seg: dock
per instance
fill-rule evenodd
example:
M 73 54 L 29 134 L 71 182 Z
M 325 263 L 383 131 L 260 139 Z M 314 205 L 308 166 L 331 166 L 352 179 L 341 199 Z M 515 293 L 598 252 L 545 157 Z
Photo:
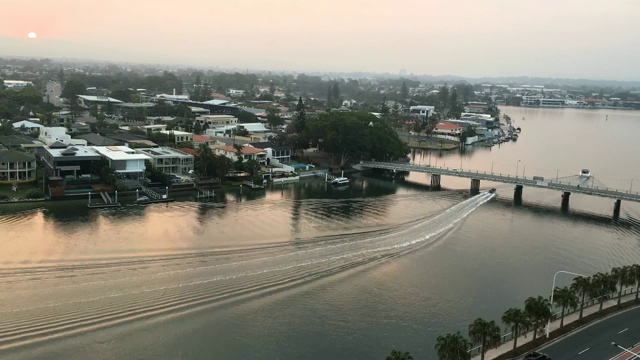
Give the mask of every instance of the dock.
M 120 207 L 121 205 L 117 200 L 117 191 L 115 191 L 115 200 L 111 198 L 111 196 L 105 191 L 100 191 L 100 196 L 103 201 L 103 203 L 92 203 L 91 200 L 91 192 L 88 193 L 88 202 L 87 206 L 90 208 L 111 208 Z
M 164 196 L 155 191 L 151 189 L 146 187 L 142 187 L 142 192 L 150 199 L 143 200 L 139 200 L 137 189 L 136 192 L 136 203 L 139 204 L 167 203 L 175 201 L 175 199 L 168 197 L 168 187 Z

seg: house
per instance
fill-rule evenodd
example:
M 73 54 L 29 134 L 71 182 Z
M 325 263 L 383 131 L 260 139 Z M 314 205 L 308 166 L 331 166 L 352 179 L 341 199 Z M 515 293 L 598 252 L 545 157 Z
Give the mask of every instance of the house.
M 462 132 L 464 128 L 461 126 L 460 126 L 447 121 L 436 124 L 434 131 L 433 129 L 433 133 L 438 134 L 454 136 L 459 136 Z
M 343 100 L 342 105 L 342 107 L 346 107 L 349 108 L 355 105 L 357 105 L 357 101 L 352 99 L 350 100 Z
M 74 134 L 78 134 L 87 133 L 91 132 L 91 128 L 89 124 L 84 122 L 74 122 L 71 126 L 70 132 Z
M 245 162 L 252 159 L 257 161 L 261 164 L 266 165 L 267 159 L 267 154 L 266 150 L 249 146 L 243 146 L 241 149 L 241 153 L 243 162 Z M 238 150 L 232 146 L 223 146 L 215 149 L 216 155 L 225 156 L 229 158 L 234 162 L 238 160 Z
M 108 146 L 117 145 L 121 142 L 119 141 L 104 137 L 98 134 L 90 133 L 88 134 L 82 134 L 77 136 L 78 139 L 82 139 L 87 141 L 87 145 L 92 146 Z
M 3 149 L 5 150 L 0 150 L 0 184 L 23 183 L 36 181 L 36 160 L 34 155 L 20 151 Z
M 228 91 L 228 95 L 231 97 L 237 97 L 242 96 L 246 93 L 245 92 L 244 90 L 233 89 L 229 89 Z
M 60 142 L 55 142 L 44 148 L 44 153 L 42 159 L 46 165 L 46 169 L 50 177 L 61 177 L 72 176 L 74 179 L 81 175 L 87 174 L 91 174 L 94 167 L 100 161 L 101 157 L 89 147 L 77 145 L 78 146 L 68 146 Z
M 178 131 L 173 130 L 167 131 L 168 130 L 164 130 L 159 132 L 168 135 L 173 138 L 174 142 L 177 144 L 183 142 L 189 142 L 193 141 L 193 134 L 188 132 Z
M 196 118 L 195 121 L 203 125 L 207 123 L 211 129 L 211 127 L 226 125 L 235 125 L 238 123 L 238 119 L 231 115 L 204 115 Z
M 115 172 L 123 177 L 130 179 L 143 179 L 145 176 L 146 166 L 145 161 L 152 159 L 145 154 L 137 153 L 135 150 L 125 146 L 95 146 L 90 149 L 92 149 L 104 159 L 108 161 L 109 165 Z
M 188 95 L 177 95 L 174 93 L 173 95 L 167 94 L 162 94 L 156 95 L 156 99 L 158 100 L 177 101 L 188 101 L 190 100 Z
M 16 89 L 16 90 L 24 88 L 24 87 L 33 86 L 33 84 L 31 81 L 13 80 L 4 80 L 3 83 L 6 88 L 11 89 Z
M 214 145 L 217 142 L 210 137 L 211 136 L 199 135 L 193 135 L 193 143 L 194 147 L 196 147 L 201 144 L 204 144 L 208 146 Z
M 409 109 L 409 115 L 418 118 L 425 120 L 432 116 L 435 111 L 435 106 L 418 105 L 416 106 L 411 106 Z
M 32 153 L 42 153 L 44 145 L 42 142 L 35 139 L 29 136 L 17 135 L 9 135 L 5 136 L 0 136 L 0 144 L 11 150 L 20 150 Z
M 39 130 L 40 128 L 44 127 L 43 125 L 33 122 L 25 120 L 21 120 L 23 121 L 19 121 L 12 124 L 13 128 L 22 132 L 30 132 L 35 130 Z
M 284 146 L 278 146 L 274 145 L 270 142 L 254 142 L 247 145 L 254 148 L 266 150 L 267 154 L 267 158 L 271 160 L 271 161 L 275 160 L 281 163 L 289 163 L 291 160 L 292 152 L 293 152 L 291 148 Z
M 263 123 L 246 123 L 244 124 L 238 124 L 238 129 L 243 129 L 249 132 L 250 133 L 257 133 L 261 132 L 263 133 L 271 131 L 265 127 Z
M 486 103 L 476 102 L 469 102 L 469 103 L 465 108 L 465 112 L 470 113 L 474 113 L 481 114 L 488 110 L 488 106 Z
M 38 139 L 42 142 L 47 145 L 58 142 L 68 145 L 81 145 L 86 146 L 87 144 L 86 140 L 80 139 L 72 139 L 71 136 L 67 134 L 67 128 L 63 127 L 44 127 L 40 129 L 40 134 Z
M 194 156 L 173 148 L 163 147 L 159 147 L 155 148 L 139 148 L 135 149 L 135 153 L 144 154 L 150 158 L 150 162 L 159 170 L 166 174 L 180 174 L 184 175 L 188 174 L 194 170 Z
M 178 150 L 186 154 L 192 155 L 195 158 L 199 157 L 201 155 L 196 150 L 188 148 L 179 148 L 176 150 Z
M 77 101 L 78 105 L 86 109 L 93 107 L 91 106 L 113 105 L 123 103 L 122 101 L 117 99 L 105 96 L 83 95 L 77 95 Z

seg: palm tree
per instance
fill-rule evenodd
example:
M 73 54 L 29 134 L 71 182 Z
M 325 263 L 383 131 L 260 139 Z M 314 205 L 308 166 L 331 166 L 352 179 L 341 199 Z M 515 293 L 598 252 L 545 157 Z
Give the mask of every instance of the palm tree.
M 561 288 L 557 286 L 554 291 L 554 304 L 562 308 L 561 313 L 561 319 L 560 328 L 562 328 L 564 323 L 565 310 L 569 307 L 574 309 L 577 308 L 578 302 L 578 298 L 575 293 L 571 288 L 565 286 Z
M 470 355 L 468 351 L 470 347 L 470 342 L 461 335 L 459 331 L 455 333 L 448 333 L 443 336 L 438 336 L 435 348 L 438 354 L 439 360 L 466 360 L 470 359 Z
M 604 301 L 606 300 L 607 296 L 617 290 L 617 282 L 615 278 L 609 274 L 605 273 L 598 273 L 592 276 L 592 286 L 590 290 L 590 294 L 591 298 L 597 298 L 600 304 L 599 311 L 602 311 Z
M 591 286 L 591 277 L 584 277 L 580 276 L 574 278 L 571 287 L 575 292 L 581 296 L 580 308 L 579 321 L 583 316 L 584 304 L 586 295 L 589 293 Z
M 386 360 L 414 360 L 414 358 L 408 352 L 404 352 L 397 350 L 392 350 L 390 354 L 386 358 Z
M 513 334 L 514 342 L 513 349 L 517 348 L 517 340 L 521 333 L 521 331 L 525 331 L 525 333 L 530 329 L 531 323 L 524 310 L 517 308 L 510 308 L 503 314 L 502 318 L 502 322 L 510 328 Z
M 525 301 L 525 312 L 530 320 L 533 324 L 533 340 L 536 339 L 538 330 L 542 328 L 544 324 L 551 316 L 551 306 L 549 300 L 541 296 L 536 297 L 538 298 L 530 297 Z
M 621 301 L 622 293 L 625 286 L 629 286 L 634 284 L 636 280 L 632 277 L 631 270 L 632 270 L 630 266 L 624 266 L 622 267 L 616 267 L 611 270 L 611 274 L 616 280 L 619 285 L 618 299 L 617 304 L 620 305 Z
M 640 264 L 635 264 L 631 266 L 631 276 L 634 280 L 636 283 L 636 298 L 635 296 L 636 302 L 639 298 L 640 290 Z
M 483 360 L 487 350 L 491 347 L 499 345 L 501 338 L 501 331 L 499 326 L 493 321 L 487 321 L 481 318 L 477 318 L 473 323 L 469 325 L 469 335 L 472 345 L 481 345 L 481 360 Z

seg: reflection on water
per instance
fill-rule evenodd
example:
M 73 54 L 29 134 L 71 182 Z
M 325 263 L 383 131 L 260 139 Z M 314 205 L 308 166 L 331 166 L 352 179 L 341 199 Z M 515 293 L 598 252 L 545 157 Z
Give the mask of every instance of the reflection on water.
M 408 350 L 417 358 L 432 358 L 435 338 L 441 333 L 465 329 L 476 316 L 498 320 L 506 307 L 521 306 L 526 296 L 547 294 L 556 270 L 592 273 L 635 262 L 640 258 L 640 206 L 624 201 L 620 220 L 611 220 L 612 200 L 572 194 L 570 213 L 562 214 L 558 192 L 524 188 L 523 205 L 514 208 L 512 185 L 482 183 L 482 188 L 497 187 L 497 196 L 468 197 L 469 180 L 443 177 L 443 186 L 453 191 L 428 192 L 429 176 L 411 173 L 405 180 L 355 174 L 347 189 L 333 189 L 320 179 L 269 187 L 262 191 L 233 189 L 217 192 L 215 200 L 196 200 L 192 195 L 178 196 L 175 203 L 144 206 L 130 204 L 118 209 L 88 210 L 85 201 L 0 205 L 0 356 L 12 359 L 83 359 L 90 352 L 94 358 L 285 359 L 326 359 L 383 358 L 393 347 Z M 413 151 L 412 161 L 487 171 L 508 172 L 517 168 L 554 177 L 557 169 L 571 175 L 586 162 L 597 178 L 607 184 L 605 175 L 639 179 L 638 168 L 621 166 L 630 159 L 610 159 L 609 130 L 601 128 L 598 112 L 507 108 L 502 111 L 526 121 L 520 141 L 488 149 L 469 149 L 465 153 Z M 640 145 L 627 138 L 640 121 L 625 112 L 611 112 L 608 120 L 630 131 L 620 135 L 626 155 L 638 153 Z M 594 144 L 567 148 L 565 134 L 574 127 L 584 143 Z

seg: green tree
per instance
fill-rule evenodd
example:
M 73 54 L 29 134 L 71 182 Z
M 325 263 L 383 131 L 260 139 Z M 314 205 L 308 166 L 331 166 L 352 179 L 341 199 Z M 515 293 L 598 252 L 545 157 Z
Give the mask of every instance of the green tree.
M 64 84 L 61 96 L 69 101 L 75 101 L 78 95 L 83 95 L 86 91 L 86 85 L 84 82 L 73 76 Z
M 397 350 L 392 350 L 390 354 L 386 358 L 386 360 L 414 360 L 414 358 L 408 352 L 404 352 Z
M 567 308 L 571 308 L 575 309 L 578 305 L 578 298 L 575 292 L 570 288 L 565 286 L 561 288 L 557 286 L 554 291 L 554 304 L 561 307 L 561 319 L 560 328 L 562 328 L 564 324 L 565 311 Z
M 499 326 L 493 321 L 488 321 L 478 317 L 473 323 L 469 325 L 469 337 L 473 346 L 481 345 L 481 360 L 484 360 L 484 357 L 489 348 L 499 345 L 501 338 L 501 331 Z
M 635 284 L 635 280 L 631 274 L 632 268 L 629 266 L 624 266 L 622 267 L 616 267 L 611 270 L 611 275 L 614 277 L 618 284 L 618 297 L 617 304 L 620 305 L 621 301 L 622 293 L 625 287 Z
M 580 309 L 579 320 L 582 319 L 585 301 L 585 297 L 589 294 L 592 286 L 590 277 L 584 277 L 580 276 L 574 278 L 571 287 L 575 292 L 575 293 L 580 295 L 581 299 L 580 304 Z
M 328 87 L 327 98 L 327 107 L 332 107 L 333 103 L 333 95 L 331 86 Z
M 274 107 L 268 107 L 266 113 L 267 111 L 267 123 L 268 123 L 270 127 L 274 128 L 278 126 L 280 126 L 284 124 L 284 120 L 280 117 L 278 113 L 278 109 Z
M 602 311 L 604 301 L 607 299 L 608 295 L 614 293 L 617 289 L 617 282 L 616 278 L 609 274 L 605 273 L 597 273 L 591 277 L 592 281 L 591 282 L 590 297 L 594 299 L 598 299 L 599 303 L 599 311 Z
M 631 266 L 631 276 L 634 280 L 636 284 L 636 298 L 635 296 L 636 301 L 638 301 L 640 293 L 640 264 L 635 264 Z
M 193 127 L 193 133 L 198 135 L 202 133 L 202 124 L 201 126 L 200 122 L 195 122 L 195 123 Z
M 332 89 L 332 98 L 334 103 L 336 107 L 340 106 L 340 105 L 342 101 L 341 94 L 338 82 L 336 82 L 338 81 L 334 82 Z
M 470 359 L 470 355 L 468 351 L 470 347 L 470 342 L 461 335 L 459 331 L 455 333 L 447 333 L 446 335 L 437 337 L 435 348 L 438 354 L 439 360 L 466 360 Z
M 307 127 L 307 123 L 305 107 L 302 97 L 300 95 L 296 108 L 296 112 L 293 124 L 294 124 L 295 131 L 299 134 L 303 133 Z
M 249 123 L 254 123 L 258 122 L 258 121 L 257 117 L 253 114 L 249 112 L 242 110 L 238 110 L 234 115 L 238 120 L 239 125 L 240 124 Z
M 531 326 L 529 319 L 525 311 L 521 309 L 517 308 L 509 308 L 502 316 L 502 322 L 509 327 L 513 334 L 514 341 L 513 348 L 514 350 L 517 346 L 517 342 L 518 338 L 524 330 L 525 335 Z
M 545 323 L 551 316 L 551 306 L 549 300 L 541 296 L 536 297 L 530 297 L 525 300 L 525 312 L 533 325 L 533 339 L 535 340 L 537 336 L 538 331 L 543 328 Z
M 405 102 L 409 96 L 409 90 L 407 86 L 406 81 L 403 81 L 401 89 L 401 97 L 403 102 Z

